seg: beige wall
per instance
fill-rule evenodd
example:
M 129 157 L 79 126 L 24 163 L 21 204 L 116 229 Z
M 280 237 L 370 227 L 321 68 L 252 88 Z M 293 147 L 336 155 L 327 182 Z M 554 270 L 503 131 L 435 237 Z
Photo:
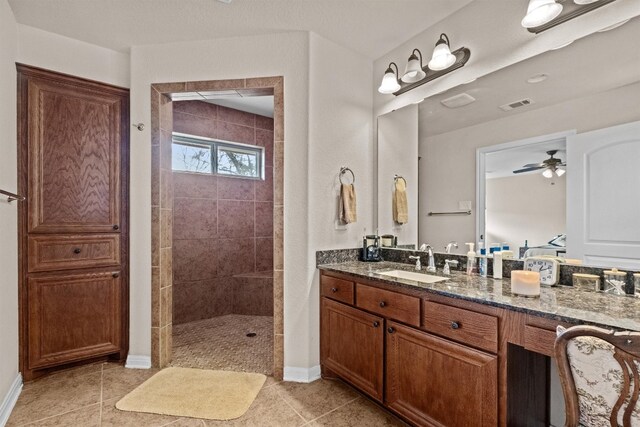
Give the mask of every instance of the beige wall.
M 486 242 L 510 242 L 510 247 L 517 255 L 520 246 L 524 246 L 524 241 L 528 240 L 528 247 L 546 245 L 555 235 L 566 233 L 566 175 L 549 179 L 544 177 L 539 173 L 526 174 L 486 180 Z
M 0 246 L 0 317 L 0 425 L 3 424 L 2 403 L 18 375 L 18 323 L 17 268 L 18 264 L 17 253 L 17 202 L 8 203 L 3 195 L 0 199 L 0 235 L 2 239 Z M 17 26 L 12 12 L 6 0 L 0 0 L 0 129 L 2 133 L 2 154 L 0 158 L 0 189 L 17 192 L 17 170 L 16 115 L 16 71 L 15 64 L 17 45 Z
M 476 233 L 476 202 L 473 203 L 473 215 L 461 217 L 426 217 L 426 213 L 432 210 L 457 210 L 459 200 L 476 200 L 476 149 L 482 147 L 575 129 L 579 133 L 639 120 L 640 82 L 627 86 L 493 121 L 426 138 L 420 137 L 420 188 L 425 197 L 420 198 L 420 215 L 424 220 L 420 225 L 420 241 L 426 241 L 437 247 L 444 247 L 448 241 L 474 242 Z

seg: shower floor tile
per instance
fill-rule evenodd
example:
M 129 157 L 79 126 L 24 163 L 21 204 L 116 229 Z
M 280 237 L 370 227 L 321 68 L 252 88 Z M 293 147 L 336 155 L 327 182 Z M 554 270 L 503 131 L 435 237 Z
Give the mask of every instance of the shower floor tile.
M 273 318 L 268 316 L 226 315 L 219 317 L 191 322 L 183 324 L 173 325 L 173 351 L 172 366 L 260 373 L 271 375 L 273 370 Z M 247 333 L 256 333 L 255 337 L 247 337 Z

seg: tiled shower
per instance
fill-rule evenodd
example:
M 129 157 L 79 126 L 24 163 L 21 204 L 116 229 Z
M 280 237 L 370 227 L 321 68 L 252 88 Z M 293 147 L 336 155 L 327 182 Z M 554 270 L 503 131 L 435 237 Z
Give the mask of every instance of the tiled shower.
M 213 174 L 173 171 L 174 191 L 173 238 L 173 305 L 174 347 L 186 341 L 179 336 L 181 331 L 191 331 L 192 340 L 214 340 L 219 337 L 210 337 L 198 330 L 203 328 L 220 329 L 225 325 L 241 322 L 259 330 L 265 322 L 272 322 L 273 306 L 273 118 L 266 117 L 200 101 L 174 102 L 173 127 L 174 132 L 264 147 L 264 179 L 222 176 Z M 237 333 L 239 340 L 247 340 L 245 332 L 267 335 L 273 332 L 266 327 L 258 332 L 241 329 Z M 238 322 L 216 321 L 230 315 L 247 316 L 263 316 L 259 318 L 238 317 Z M 270 337 L 258 336 L 256 341 L 271 347 Z M 222 332 L 229 338 L 229 330 Z

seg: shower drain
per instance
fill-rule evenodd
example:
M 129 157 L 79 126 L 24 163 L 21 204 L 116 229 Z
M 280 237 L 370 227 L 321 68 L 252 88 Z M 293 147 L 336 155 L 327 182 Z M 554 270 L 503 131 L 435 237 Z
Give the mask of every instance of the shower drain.
M 257 335 L 256 333 L 252 332 L 248 333 L 245 335 L 248 337 L 256 337 Z

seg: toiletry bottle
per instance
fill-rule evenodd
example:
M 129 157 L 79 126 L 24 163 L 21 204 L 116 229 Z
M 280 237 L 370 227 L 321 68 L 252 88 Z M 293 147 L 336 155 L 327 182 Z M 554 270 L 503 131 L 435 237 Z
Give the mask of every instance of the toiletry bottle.
M 484 244 L 483 242 L 479 242 L 478 244 L 479 248 L 479 254 L 478 258 L 479 258 L 478 264 L 479 272 L 480 276 L 485 277 L 487 277 L 487 261 L 486 248 L 484 248 Z
M 502 251 L 501 249 L 502 254 L 502 258 L 503 260 L 508 259 L 513 259 L 514 257 L 514 253 L 510 248 L 509 244 L 503 241 L 502 246 Z
M 469 249 L 467 253 L 467 264 L 466 273 L 467 275 L 471 275 L 474 273 L 475 269 L 475 260 L 476 254 L 474 250 L 474 243 L 466 243 Z
M 502 279 L 502 271 L 503 267 L 502 264 L 502 252 L 500 251 L 495 251 L 493 254 L 493 278 L 496 279 Z

